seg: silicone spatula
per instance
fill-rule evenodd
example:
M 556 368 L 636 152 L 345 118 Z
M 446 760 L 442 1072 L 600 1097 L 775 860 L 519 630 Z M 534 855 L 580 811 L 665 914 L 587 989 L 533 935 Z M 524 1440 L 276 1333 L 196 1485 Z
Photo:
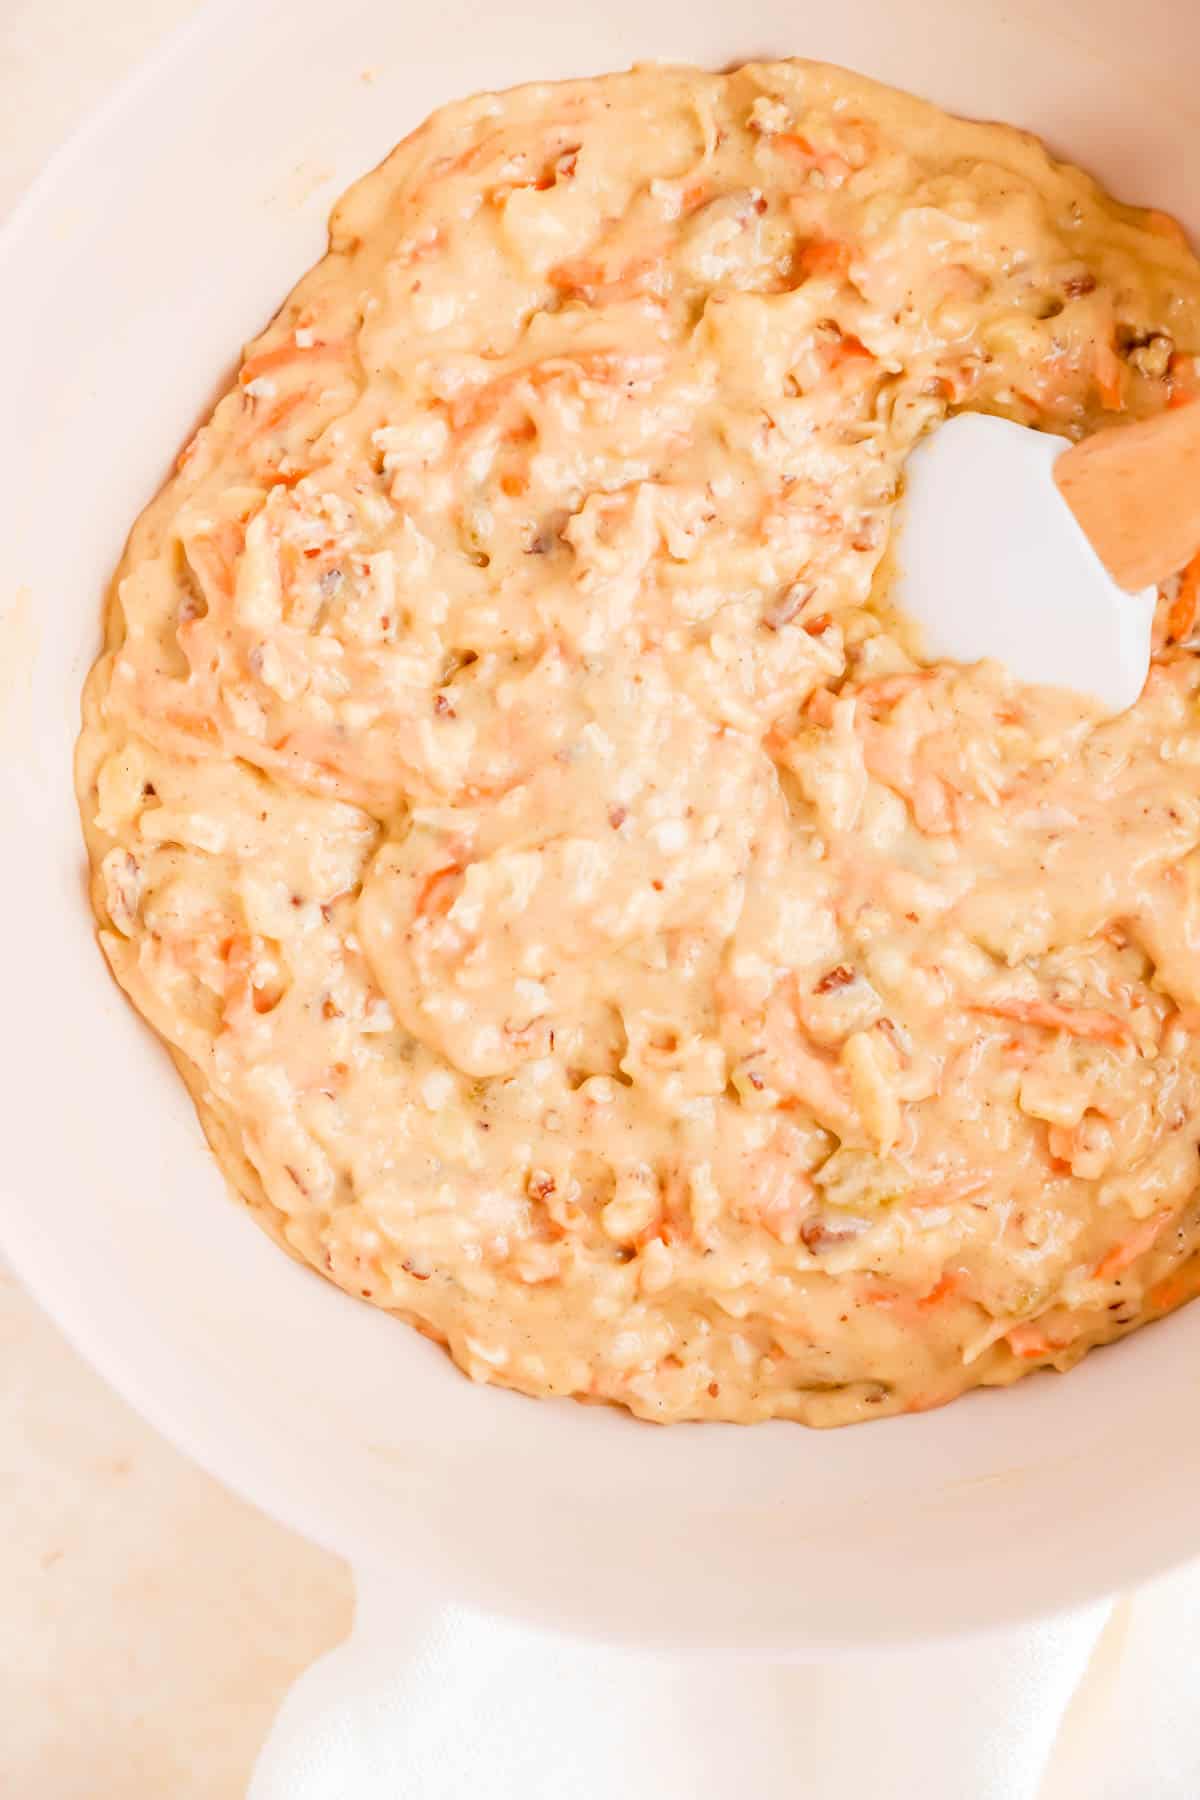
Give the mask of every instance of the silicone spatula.
M 945 424 L 910 457 L 894 599 L 918 624 L 923 654 L 968 663 L 987 658 L 1000 660 L 1019 680 L 1075 689 L 1116 714 L 1136 701 L 1148 672 L 1156 585 L 1184 568 L 1200 549 L 1200 404 L 1192 403 L 1149 420 L 1104 429 L 1078 444 L 989 415 L 962 413 Z

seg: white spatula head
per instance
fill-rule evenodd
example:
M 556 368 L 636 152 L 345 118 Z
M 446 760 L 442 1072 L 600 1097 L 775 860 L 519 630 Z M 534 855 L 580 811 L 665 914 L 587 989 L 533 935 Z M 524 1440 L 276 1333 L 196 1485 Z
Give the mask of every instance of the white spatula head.
M 967 413 L 948 421 L 911 455 L 892 599 L 918 623 L 923 655 L 967 663 L 990 658 L 1002 662 L 1020 681 L 1075 689 L 1114 714 L 1135 703 L 1149 668 L 1155 589 L 1129 594 L 1114 583 L 1054 485 L 1051 469 L 1070 441 L 987 415 Z

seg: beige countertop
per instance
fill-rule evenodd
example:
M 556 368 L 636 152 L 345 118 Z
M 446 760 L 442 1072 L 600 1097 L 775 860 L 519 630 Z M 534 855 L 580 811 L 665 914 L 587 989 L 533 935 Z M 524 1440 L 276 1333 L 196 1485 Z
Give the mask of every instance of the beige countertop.
M 297 1674 L 348 1630 L 353 1595 L 346 1566 L 270 1522 L 176 1453 L 93 1374 L 44 1315 L 0 1266 L 0 1594 L 0 1795 L 18 1800 L 230 1800 L 243 1795 L 251 1765 L 280 1699 Z M 8 211 L 48 155 L 126 70 L 196 6 L 192 0 L 7 0 L 0 16 L 0 217 Z

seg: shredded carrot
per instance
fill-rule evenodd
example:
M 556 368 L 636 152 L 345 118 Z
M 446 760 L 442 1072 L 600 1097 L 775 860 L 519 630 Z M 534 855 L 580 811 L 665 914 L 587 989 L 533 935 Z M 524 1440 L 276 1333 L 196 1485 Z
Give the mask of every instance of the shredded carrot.
M 1074 357 L 1060 351 L 1048 356 L 1030 373 L 1032 377 L 1027 386 L 1015 389 L 1018 398 L 1036 413 L 1042 413 L 1064 397 L 1073 395 L 1077 386 L 1079 373 Z
M 1121 1273 L 1154 1244 L 1167 1220 L 1168 1214 L 1159 1214 L 1143 1222 L 1123 1240 L 1112 1247 L 1092 1270 L 1093 1279 L 1108 1280 Z
M 210 603 L 215 595 L 231 596 L 234 589 L 236 563 L 244 545 L 245 531 L 241 523 L 227 521 L 209 533 L 190 539 L 186 547 L 186 559 Z
M 165 724 L 188 739 L 197 739 L 209 744 L 216 744 L 220 738 L 219 728 L 213 719 L 202 714 L 193 714 L 177 708 L 167 711 L 163 716 Z
M 986 1189 L 990 1185 L 989 1176 L 980 1174 L 951 1177 L 910 1192 L 905 1198 L 905 1209 L 912 1210 L 950 1205 L 969 1199 Z
M 898 1288 L 872 1273 L 865 1273 L 856 1289 L 863 1303 L 883 1309 L 896 1309 L 900 1316 L 909 1318 L 934 1311 L 963 1290 L 963 1277 L 958 1271 L 945 1270 L 935 1285 L 925 1295 L 915 1296 L 909 1291 Z
M 858 685 L 851 690 L 855 699 L 868 708 L 891 705 L 923 687 L 935 678 L 932 670 L 919 670 L 877 677 Z
M 433 164 L 430 172 L 435 179 L 442 180 L 449 176 L 477 169 L 491 156 L 496 153 L 503 141 L 503 133 L 497 129 L 486 133 L 476 142 L 454 156 L 443 156 Z
M 344 341 L 328 341 L 302 346 L 292 342 L 286 342 L 249 358 L 243 365 L 239 373 L 240 384 L 244 387 L 257 378 L 297 362 L 308 360 L 341 358 L 347 355 L 348 347 Z
M 294 390 L 285 395 L 265 411 L 256 408 L 249 435 L 251 440 L 268 435 L 275 430 L 303 403 L 304 395 L 302 390 Z
M 797 154 L 809 161 L 815 161 L 815 153 L 812 145 L 806 137 L 797 133 L 773 133 L 768 140 L 772 148 L 780 149 Z
M 1176 1308 L 1194 1296 L 1200 1271 L 1193 1269 L 1190 1274 L 1185 1271 L 1176 1271 L 1154 1286 L 1148 1294 L 1148 1302 L 1155 1310 L 1165 1312 Z
M 902 1292 L 868 1270 L 857 1285 L 858 1294 L 864 1303 L 883 1308 L 895 1307 L 907 1297 Z
M 789 1102 L 798 1103 L 821 1123 L 841 1136 L 847 1134 L 852 1127 L 854 1116 L 847 1096 L 845 1080 L 840 1070 L 830 1064 L 815 1050 L 798 1036 L 781 1057 L 777 1077 Z
M 801 246 L 796 259 L 796 266 L 799 273 L 806 277 L 825 275 L 835 278 L 842 278 L 848 273 L 852 253 L 851 248 L 847 243 L 831 239 L 811 238 Z
M 1110 411 L 1122 411 L 1126 403 L 1125 394 L 1127 375 L 1126 366 L 1110 342 L 1103 340 L 1097 342 L 1094 354 L 1094 373 L 1097 387 L 1105 408 Z
M 266 455 L 262 453 L 279 428 L 294 411 L 303 404 L 305 396 L 303 389 L 295 389 L 285 395 L 266 411 L 257 405 L 245 426 L 244 438 L 247 448 L 253 452 L 257 463 L 256 471 L 263 480 L 276 485 L 293 487 L 310 471 L 305 465 L 297 464 L 285 472 L 281 466 L 282 454 L 278 449 L 271 449 Z
M 1176 351 L 1171 354 L 1168 365 L 1168 409 L 1175 409 L 1193 402 L 1197 397 L 1197 385 L 1200 372 L 1197 356 Z
M 455 886 L 462 873 L 462 864 L 451 863 L 432 872 L 425 880 L 418 895 L 414 911 L 415 917 L 443 917 L 453 903 Z
M 287 470 L 282 469 L 278 464 L 266 464 L 260 472 L 271 485 L 291 489 L 313 472 L 309 468 L 300 466 Z
M 1169 612 L 1167 622 L 1167 634 L 1169 639 L 1177 642 L 1189 636 L 1196 622 L 1197 613 L 1200 608 L 1200 552 L 1196 553 L 1184 570 L 1180 578 L 1178 590 Z
M 832 725 L 836 698 L 832 691 L 825 685 L 814 690 L 805 705 L 804 710 L 807 716 L 817 725 L 828 728 Z
M 446 235 L 442 227 L 431 227 L 408 241 L 404 251 L 397 256 L 397 262 L 410 267 L 415 264 L 426 261 L 440 254 L 445 247 Z
M 547 191 L 555 185 L 553 170 L 544 172 L 536 177 L 531 177 L 521 180 L 509 180 L 491 190 L 489 196 L 493 204 L 501 205 L 516 191 L 531 191 L 542 192 Z
M 851 166 L 838 152 L 823 152 L 816 149 L 806 137 L 797 133 L 778 133 L 771 136 L 768 140 L 772 147 L 800 160 L 807 170 L 818 170 L 832 185 L 839 186 L 852 174 Z
M 1023 1000 L 1015 998 L 972 1003 L 970 1011 L 1056 1030 L 1062 1030 L 1073 1036 L 1117 1045 L 1130 1042 L 1130 1034 L 1126 1025 L 1114 1015 L 1099 1009 L 1067 1007 L 1041 1000 Z
M 583 297 L 590 305 L 633 298 L 645 291 L 650 276 L 659 265 L 659 257 L 653 254 L 644 254 L 632 258 L 619 267 L 611 268 L 593 258 L 576 258 L 554 266 L 547 272 L 550 283 L 570 297 Z
M 1034 1359 L 1053 1354 L 1055 1350 L 1064 1347 L 1055 1344 L 1039 1326 L 1031 1323 L 1017 1326 L 1006 1334 L 1006 1339 L 1015 1354 L 1024 1359 Z
M 553 357 L 512 370 L 464 394 L 454 402 L 450 410 L 450 425 L 456 433 L 472 430 L 492 420 L 523 384 L 537 392 L 556 379 L 569 378 L 609 383 L 622 376 L 627 384 L 643 384 L 661 369 L 663 359 L 656 354 L 595 349 L 570 356 Z M 520 436 L 511 441 L 524 441 Z
M 951 1271 L 947 1270 L 942 1275 L 937 1284 L 925 1295 L 916 1302 L 918 1309 L 922 1311 L 932 1311 L 958 1292 L 960 1285 L 959 1277 Z
M 229 975 L 226 993 L 227 1008 L 233 1010 L 251 1007 L 256 1014 L 264 1014 L 273 1010 L 283 995 L 279 987 L 256 983 L 257 959 L 255 951 L 256 940 L 243 934 L 237 934 L 222 948 Z
M 932 378 L 928 391 L 953 404 L 961 404 L 973 391 L 979 380 L 979 367 L 965 361 L 951 367 L 944 367 L 940 375 Z
M 860 338 L 852 334 L 842 336 L 831 346 L 826 354 L 830 368 L 835 370 L 853 362 L 864 360 L 873 364 L 876 360 L 873 354 Z

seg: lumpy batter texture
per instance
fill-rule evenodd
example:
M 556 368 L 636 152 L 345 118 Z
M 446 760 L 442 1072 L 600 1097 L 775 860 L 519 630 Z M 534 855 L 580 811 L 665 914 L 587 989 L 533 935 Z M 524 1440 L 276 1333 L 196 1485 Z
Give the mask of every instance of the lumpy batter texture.
M 87 697 L 78 774 L 104 947 L 119 982 L 177 1057 L 224 1169 L 280 1240 L 342 1287 L 418 1325 L 478 1380 L 620 1403 L 646 1418 L 842 1422 L 919 1408 L 1080 1355 L 1190 1296 L 1200 1260 L 1200 657 L 1191 642 L 1198 569 L 1163 589 L 1153 668 L 1138 707 L 1107 723 L 1074 695 L 1017 686 L 999 667 L 927 664 L 886 598 L 906 455 L 954 409 L 980 408 L 1069 434 L 1188 401 L 1199 386 L 1200 269 L 1170 219 L 1119 206 L 1018 132 L 963 122 L 835 69 L 782 62 L 716 76 L 673 67 L 475 98 L 440 112 L 339 203 L 327 258 L 296 289 L 131 535 Z

